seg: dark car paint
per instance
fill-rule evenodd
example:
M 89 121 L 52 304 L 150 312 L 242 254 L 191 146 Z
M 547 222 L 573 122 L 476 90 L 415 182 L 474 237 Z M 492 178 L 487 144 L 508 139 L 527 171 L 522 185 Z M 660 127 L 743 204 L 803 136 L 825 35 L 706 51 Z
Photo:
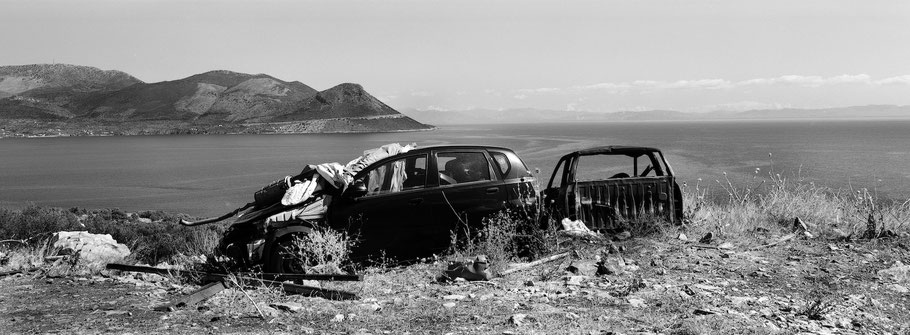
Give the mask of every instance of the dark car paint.
M 481 146 L 437 146 L 417 149 L 378 161 L 365 168 L 353 177 L 355 182 L 364 178 L 370 171 L 387 163 L 412 155 L 427 154 L 426 187 L 383 194 L 363 195 L 346 192 L 332 202 L 328 210 L 327 216 L 329 224 L 336 230 L 346 231 L 358 240 L 352 258 L 359 259 L 383 255 L 400 259 L 408 259 L 427 256 L 444 251 L 449 245 L 452 232 L 461 221 L 478 227 L 484 218 L 502 209 L 523 204 L 530 200 L 520 198 L 524 195 L 532 194 L 534 180 L 521 160 L 510 150 L 505 148 Z M 437 171 L 441 171 L 436 158 L 439 153 L 482 153 L 487 162 L 492 180 L 468 182 L 451 185 L 441 185 Z M 500 164 L 495 161 L 491 152 L 504 154 L 509 160 L 510 168 L 503 173 Z

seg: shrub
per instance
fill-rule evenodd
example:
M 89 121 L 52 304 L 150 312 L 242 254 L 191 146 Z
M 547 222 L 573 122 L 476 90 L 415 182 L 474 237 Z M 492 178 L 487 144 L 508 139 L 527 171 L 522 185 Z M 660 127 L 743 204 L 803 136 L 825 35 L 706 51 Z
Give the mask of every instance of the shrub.
M 67 230 L 77 230 L 82 228 L 76 216 L 71 213 L 58 208 L 44 207 L 31 204 L 20 210 L 0 209 L 0 239 L 26 239 L 48 233 Z
M 302 266 L 305 273 L 311 273 L 334 274 L 343 273 L 342 267 L 347 265 L 349 253 L 353 246 L 353 240 L 348 237 L 345 233 L 336 231 L 330 228 L 316 227 L 308 234 L 295 237 L 290 252 L 297 260 L 298 264 Z
M 110 234 L 115 240 L 128 246 L 137 260 L 144 263 L 155 264 L 165 261 L 178 254 L 196 255 L 209 253 L 214 247 L 224 229 L 222 225 L 213 225 L 191 228 L 180 226 L 176 222 L 182 215 L 172 215 L 161 212 L 156 213 L 163 222 L 145 223 L 139 222 L 133 217 L 118 209 L 110 209 L 88 210 L 76 208 L 65 210 L 58 208 L 30 205 L 21 210 L 0 208 L 0 239 L 27 239 L 60 231 L 85 231 L 98 234 Z M 77 215 L 84 216 L 81 220 Z
M 450 255 L 460 258 L 477 255 L 486 255 L 494 272 L 498 272 L 508 262 L 521 259 L 526 260 L 536 259 L 555 250 L 555 225 L 546 225 L 550 229 L 543 229 L 544 225 L 538 221 L 539 216 L 531 215 L 523 211 L 515 211 L 507 209 L 496 213 L 482 220 L 482 224 L 478 227 L 462 222 L 457 229 L 451 233 Z

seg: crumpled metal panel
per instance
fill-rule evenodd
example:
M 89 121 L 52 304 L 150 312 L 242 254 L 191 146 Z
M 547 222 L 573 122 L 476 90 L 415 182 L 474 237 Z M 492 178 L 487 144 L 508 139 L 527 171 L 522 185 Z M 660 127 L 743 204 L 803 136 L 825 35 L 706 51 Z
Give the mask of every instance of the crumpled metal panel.
M 629 178 L 583 182 L 578 182 L 574 184 L 575 196 L 575 212 L 578 218 L 585 222 L 593 230 L 621 228 L 616 224 L 624 219 L 645 218 L 649 217 L 656 218 L 660 217 L 674 223 L 677 219 L 676 217 L 674 189 L 675 181 L 673 176 L 658 177 Z

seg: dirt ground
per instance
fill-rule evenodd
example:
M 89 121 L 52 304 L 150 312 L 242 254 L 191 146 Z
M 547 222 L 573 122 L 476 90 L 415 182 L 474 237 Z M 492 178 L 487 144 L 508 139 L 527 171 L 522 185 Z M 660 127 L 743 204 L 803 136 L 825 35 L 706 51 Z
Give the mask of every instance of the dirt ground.
M 910 264 L 910 238 L 905 236 L 881 240 L 842 242 L 797 238 L 771 247 L 762 242 L 712 241 L 706 244 L 671 238 L 635 238 L 620 242 L 575 242 L 577 255 L 486 282 L 439 283 L 435 279 L 446 264 L 432 263 L 396 268 L 369 268 L 362 283 L 323 283 L 330 288 L 350 290 L 360 295 L 358 300 L 340 301 L 294 296 L 263 288 L 228 289 L 201 303 L 172 312 L 155 312 L 152 308 L 199 287 L 156 275 L 104 272 L 96 276 L 49 278 L 32 273 L 0 277 L 0 333 L 181 333 L 408 334 L 811 334 L 910 334 L 910 268 L 900 264 Z M 603 257 L 610 274 L 597 275 L 597 256 Z M 613 243 L 617 252 L 609 253 Z

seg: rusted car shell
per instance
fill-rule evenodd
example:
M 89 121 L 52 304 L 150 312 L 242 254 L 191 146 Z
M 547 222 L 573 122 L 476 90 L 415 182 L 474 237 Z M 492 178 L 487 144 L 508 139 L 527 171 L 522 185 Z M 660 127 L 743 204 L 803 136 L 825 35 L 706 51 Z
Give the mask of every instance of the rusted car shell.
M 683 209 L 681 192 L 670 167 L 659 149 L 647 147 L 619 146 L 603 146 L 572 152 L 561 158 L 542 197 L 555 219 L 567 218 L 574 220 L 582 220 L 591 230 L 611 230 L 619 228 L 622 221 L 643 218 L 661 218 L 674 223 L 681 222 Z M 622 178 L 608 178 L 586 181 L 577 181 L 579 158 L 594 155 L 622 155 L 633 157 L 635 164 L 633 171 L 639 171 L 639 157 L 648 157 L 648 163 L 659 164 L 660 176 L 643 176 L 633 175 Z M 558 179 L 558 187 L 554 187 L 554 181 Z

